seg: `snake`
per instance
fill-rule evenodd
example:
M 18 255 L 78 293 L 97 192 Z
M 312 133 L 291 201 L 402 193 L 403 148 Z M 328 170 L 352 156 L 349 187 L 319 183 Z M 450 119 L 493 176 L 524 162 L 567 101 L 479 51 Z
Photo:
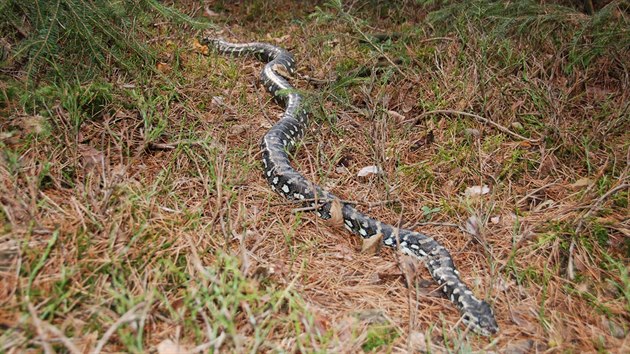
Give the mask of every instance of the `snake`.
M 271 189 L 286 198 L 303 204 L 323 219 L 328 220 L 341 214 L 344 228 L 364 239 L 379 236 L 383 245 L 396 249 L 402 253 L 416 258 L 424 263 L 432 277 L 439 285 L 445 296 L 457 307 L 461 314 L 461 322 L 474 332 L 484 336 L 489 336 L 498 333 L 499 329 L 492 308 L 486 301 L 478 299 L 463 281 L 448 250 L 432 237 L 422 233 L 390 225 L 370 217 L 357 210 L 354 204 L 343 202 L 332 194 L 310 181 L 292 167 L 289 156 L 293 152 L 306 133 L 309 113 L 304 98 L 287 80 L 296 73 L 296 60 L 290 52 L 272 44 L 255 42 L 245 43 L 231 43 L 220 38 L 204 37 L 199 42 L 208 48 L 207 54 L 213 51 L 222 55 L 239 56 L 250 56 L 266 64 L 260 75 L 260 81 L 276 102 L 284 108 L 283 116 L 266 132 L 261 142 L 263 174 Z

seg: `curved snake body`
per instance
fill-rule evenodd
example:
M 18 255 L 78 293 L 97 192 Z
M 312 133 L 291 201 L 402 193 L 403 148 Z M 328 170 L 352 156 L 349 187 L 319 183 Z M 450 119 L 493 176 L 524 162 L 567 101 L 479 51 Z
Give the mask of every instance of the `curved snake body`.
M 318 216 L 324 219 L 330 219 L 333 206 L 336 197 L 311 182 L 291 167 L 287 151 L 291 151 L 304 134 L 307 127 L 308 119 L 307 111 L 303 107 L 303 97 L 293 89 L 286 79 L 277 73 L 280 66 L 291 74 L 295 72 L 295 59 L 287 50 L 265 43 L 254 43 L 234 44 L 219 39 L 205 38 L 201 42 L 223 54 L 238 55 L 251 55 L 266 63 L 261 75 L 261 80 L 264 86 L 285 109 L 283 116 L 264 136 L 261 143 L 264 174 L 272 189 L 288 199 L 301 201 L 314 208 Z M 432 276 L 440 285 L 444 293 L 460 310 L 463 322 L 476 332 L 483 335 L 490 335 L 499 331 L 490 304 L 476 298 L 472 292 L 460 278 L 451 256 L 445 248 L 432 238 L 424 234 L 392 226 L 366 216 L 347 203 L 340 203 L 344 226 L 350 231 L 366 239 L 381 233 L 383 245 L 399 249 L 402 253 L 417 257 L 425 263 Z

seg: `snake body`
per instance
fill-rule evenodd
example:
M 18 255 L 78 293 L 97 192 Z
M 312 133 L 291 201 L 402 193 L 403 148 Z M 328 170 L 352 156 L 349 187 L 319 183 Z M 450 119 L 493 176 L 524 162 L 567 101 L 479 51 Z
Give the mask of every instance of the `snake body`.
M 295 73 L 296 63 L 292 54 L 281 48 L 265 43 L 230 43 L 219 39 L 203 38 L 201 43 L 223 54 L 240 56 L 245 55 L 253 56 L 266 64 L 261 74 L 261 82 L 279 104 L 283 105 L 285 109 L 283 116 L 263 137 L 261 144 L 264 175 L 272 189 L 288 199 L 299 201 L 313 208 L 319 217 L 330 220 L 335 208 L 340 209 L 345 228 L 366 239 L 380 234 L 383 244 L 420 259 L 427 267 L 431 275 L 439 284 L 443 292 L 460 311 L 462 316 L 462 321 L 474 331 L 485 336 L 497 333 L 499 329 L 492 310 L 488 303 L 475 297 L 473 293 L 460 278 L 451 256 L 443 246 L 431 237 L 421 233 L 392 226 L 369 217 L 355 209 L 353 205 L 341 202 L 333 195 L 306 179 L 290 165 L 288 151 L 292 151 L 305 133 L 308 122 L 308 113 L 303 104 L 303 98 L 277 70 L 283 69 L 290 74 Z

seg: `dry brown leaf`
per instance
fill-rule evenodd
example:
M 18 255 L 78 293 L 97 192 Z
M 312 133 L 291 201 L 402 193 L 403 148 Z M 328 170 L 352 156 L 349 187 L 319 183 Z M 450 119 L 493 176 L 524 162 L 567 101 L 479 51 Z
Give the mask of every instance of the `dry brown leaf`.
M 284 43 L 289 39 L 292 37 L 289 35 L 288 34 L 278 38 L 279 37 L 272 37 L 268 32 L 266 36 L 268 40 L 273 41 L 279 44 Z
M 201 44 L 198 39 L 195 38 L 192 43 L 193 49 L 194 51 L 204 55 L 208 55 L 210 51 L 209 47 L 206 45 Z
M 378 252 L 382 246 L 382 242 L 383 234 L 379 233 L 369 238 L 363 238 L 362 241 L 361 253 L 367 254 L 370 255 L 374 255 L 378 253 Z
M 158 62 L 156 66 L 159 71 L 163 73 L 167 73 L 171 71 L 171 69 L 172 69 L 168 63 L 160 62 Z
M 417 257 L 413 257 L 408 255 L 404 255 L 400 257 L 399 266 L 405 278 L 407 285 L 411 287 L 411 284 L 413 284 L 416 278 L 418 273 L 419 261 Z
M 354 313 L 357 319 L 362 322 L 366 322 L 370 324 L 383 324 L 388 323 L 388 319 L 385 315 L 383 309 L 364 309 L 366 310 L 361 310 Z
M 104 160 L 104 154 L 100 151 L 89 145 L 83 144 L 79 144 L 78 150 L 81 156 L 84 168 L 100 167 Z
M 404 121 L 406 118 L 405 116 L 397 112 L 392 110 L 388 110 L 387 113 L 390 117 L 395 119 L 399 121 L 400 122 Z
M 342 206 L 341 202 L 337 199 L 334 199 L 331 204 L 330 212 L 331 216 L 331 218 L 325 221 L 327 225 L 337 228 L 339 228 L 343 227 L 343 221 Z
M 577 181 L 570 185 L 570 186 L 572 189 L 576 189 L 590 185 L 592 182 L 591 178 L 585 177 L 577 180 Z
M 505 349 L 504 353 L 517 354 L 522 354 L 529 353 L 533 347 L 534 345 L 534 341 L 530 339 L 526 339 L 524 340 L 520 340 L 515 342 L 511 342 Z

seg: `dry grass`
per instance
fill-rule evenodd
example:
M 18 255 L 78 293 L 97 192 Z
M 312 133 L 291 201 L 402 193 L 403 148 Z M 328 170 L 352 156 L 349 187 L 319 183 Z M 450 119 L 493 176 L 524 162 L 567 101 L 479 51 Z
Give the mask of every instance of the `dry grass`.
M 630 71 L 624 59 L 630 52 L 610 49 L 584 66 L 574 65 L 569 39 L 558 37 L 560 51 L 533 26 L 530 34 L 506 33 L 501 36 L 470 18 L 460 23 L 426 22 L 429 8 L 411 3 L 332 6 L 256 1 L 245 4 L 221 3 L 214 6 L 217 35 L 236 41 L 264 40 L 290 49 L 299 61 L 299 76 L 291 81 L 308 95 L 314 122 L 295 158 L 295 168 L 343 198 L 358 201 L 361 209 L 382 220 L 417 228 L 435 236 L 451 251 L 466 283 L 492 304 L 502 331 L 492 339 L 463 334 L 455 307 L 439 293 L 424 268 L 385 249 L 376 255 L 360 253 L 360 239 L 322 224 L 314 215 L 290 212 L 295 207 L 270 191 L 260 173 L 258 141 L 282 112 L 256 82 L 262 65 L 250 60 L 200 56 L 189 31 L 168 23 L 160 23 L 149 41 L 160 54 L 162 74 L 129 83 L 124 76 L 110 79 L 114 94 L 97 116 L 78 125 L 63 97 L 37 115 L 15 101 L 3 107 L 0 128 L 3 150 L 0 168 L 2 237 L 0 245 L 0 349 L 7 352 L 40 351 L 164 352 L 169 339 L 193 351 L 355 352 L 360 350 L 456 352 L 461 351 L 580 351 L 627 352 L 630 305 L 628 195 L 630 148 Z M 363 42 L 370 33 L 399 33 L 401 38 L 385 42 Z M 355 177 L 360 168 L 377 164 L 385 173 L 368 178 Z M 520 140 L 483 121 L 457 112 L 474 113 L 526 138 Z M 466 187 L 488 185 L 491 192 L 479 197 L 465 196 Z M 554 20 L 569 26 L 589 18 L 577 13 Z M 204 12 L 196 3 L 180 7 L 192 17 Z M 628 13 L 616 9 L 620 21 L 627 21 Z

